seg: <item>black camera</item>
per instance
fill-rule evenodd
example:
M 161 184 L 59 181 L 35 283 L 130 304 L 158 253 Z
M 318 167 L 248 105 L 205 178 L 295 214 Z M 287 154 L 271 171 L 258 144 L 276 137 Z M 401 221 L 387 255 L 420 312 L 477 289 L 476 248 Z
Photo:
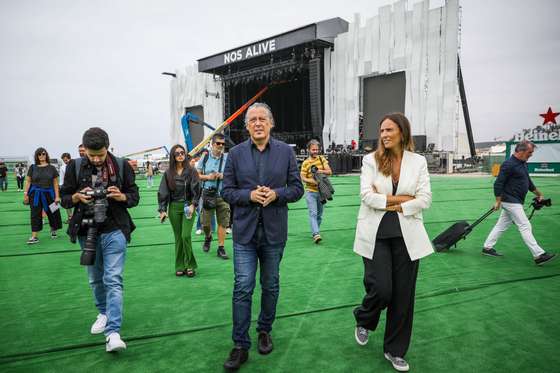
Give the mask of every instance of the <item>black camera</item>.
M 314 165 L 312 166 L 311 166 L 310 170 L 312 174 L 316 174 L 318 170 L 318 167 Z
M 81 223 L 82 226 L 87 226 L 86 238 L 82 250 L 80 261 L 80 265 L 93 265 L 95 261 L 97 234 L 97 226 L 105 222 L 108 204 L 107 198 L 108 190 L 101 186 L 89 191 L 83 192 L 83 194 L 92 197 L 93 202 L 86 205 L 84 212 L 84 217 Z
M 211 210 L 216 208 L 217 203 L 218 191 L 215 186 L 214 188 L 213 186 L 208 188 L 203 189 L 202 194 L 202 198 L 203 208 L 207 210 Z
M 531 205 L 535 210 L 539 210 L 543 207 L 550 207 L 552 204 L 550 197 L 549 199 L 538 200 L 540 199 L 538 197 L 534 197 L 532 202 Z

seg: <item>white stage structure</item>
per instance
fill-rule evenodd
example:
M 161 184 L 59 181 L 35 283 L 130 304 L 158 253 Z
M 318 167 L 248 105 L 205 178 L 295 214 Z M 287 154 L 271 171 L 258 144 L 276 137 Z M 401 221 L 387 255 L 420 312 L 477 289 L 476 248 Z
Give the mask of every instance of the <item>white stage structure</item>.
M 352 140 L 359 140 L 359 118 L 363 108 L 363 79 L 399 73 L 404 73 L 406 83 L 404 109 L 405 113 L 412 123 L 413 135 L 425 135 L 427 144 L 433 143 L 436 150 L 453 152 L 455 157 L 470 156 L 468 136 L 462 111 L 458 80 L 458 62 L 460 18 L 459 0 L 448 0 L 443 7 L 429 9 L 429 0 L 413 3 L 411 10 L 407 1 L 401 1 L 379 8 L 378 15 L 364 20 L 356 14 L 347 32 L 339 33 L 334 40 L 334 46 L 323 50 L 324 101 L 323 112 L 323 143 L 350 144 Z M 224 90 L 220 81 L 211 74 L 197 72 L 196 66 L 191 66 L 182 71 L 176 71 L 177 77 L 171 81 L 171 143 L 183 143 L 180 120 L 185 108 L 199 105 L 203 107 L 205 121 L 216 125 L 224 121 L 223 104 Z M 208 96 L 205 92 L 220 92 L 220 97 Z M 375 125 L 378 123 L 364 123 L 364 125 Z

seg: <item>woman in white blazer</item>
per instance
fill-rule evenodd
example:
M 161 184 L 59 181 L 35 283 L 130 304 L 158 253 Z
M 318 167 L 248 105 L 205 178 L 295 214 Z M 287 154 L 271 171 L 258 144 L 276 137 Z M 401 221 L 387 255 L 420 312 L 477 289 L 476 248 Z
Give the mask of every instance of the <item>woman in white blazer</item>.
M 360 346 L 368 342 L 368 332 L 376 329 L 382 309 L 388 308 L 384 340 L 384 354 L 396 370 L 408 372 L 409 366 L 404 358 L 410 343 L 412 328 L 415 288 L 419 264 L 419 259 L 432 253 L 433 249 L 423 223 L 422 211 L 431 205 L 431 191 L 427 163 L 423 156 L 413 153 L 414 147 L 409 120 L 401 113 L 392 113 L 384 116 L 380 122 L 377 150 L 363 157 L 360 182 L 361 200 L 355 236 L 354 251 L 362 257 L 364 264 L 364 283 L 366 292 L 361 305 L 354 310 L 356 322 L 355 337 Z

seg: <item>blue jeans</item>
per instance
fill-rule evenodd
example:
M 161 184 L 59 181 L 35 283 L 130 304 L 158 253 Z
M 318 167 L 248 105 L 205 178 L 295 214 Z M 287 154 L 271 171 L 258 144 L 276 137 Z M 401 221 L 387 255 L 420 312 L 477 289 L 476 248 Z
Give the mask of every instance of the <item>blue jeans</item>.
M 310 228 L 313 236 L 320 233 L 320 227 L 322 220 L 323 209 L 323 205 L 320 201 L 320 197 L 318 192 L 314 192 L 306 191 L 305 195 L 308 208 Z
M 0 177 L 0 187 L 2 191 L 7 191 L 8 181 L 7 177 Z
M 235 283 L 233 293 L 233 325 L 232 338 L 236 346 L 249 350 L 251 343 L 248 332 L 251 321 L 251 315 L 252 297 L 255 286 L 255 279 L 258 261 L 260 263 L 260 282 L 262 291 L 261 300 L 261 309 L 258 321 L 257 331 L 270 332 L 275 318 L 277 301 L 279 294 L 279 268 L 284 249 L 285 243 L 274 245 L 268 244 L 262 226 L 259 225 L 251 242 L 245 245 L 234 242 L 233 247 Z
M 123 275 L 127 243 L 124 235 L 119 229 L 111 232 L 97 235 L 96 256 L 94 265 L 87 267 L 89 282 L 92 289 L 96 306 L 100 314 L 105 314 L 108 319 L 105 331 L 106 336 L 114 332 L 119 333 L 122 321 L 123 297 Z M 85 241 L 85 237 L 80 237 L 79 241 L 82 248 Z

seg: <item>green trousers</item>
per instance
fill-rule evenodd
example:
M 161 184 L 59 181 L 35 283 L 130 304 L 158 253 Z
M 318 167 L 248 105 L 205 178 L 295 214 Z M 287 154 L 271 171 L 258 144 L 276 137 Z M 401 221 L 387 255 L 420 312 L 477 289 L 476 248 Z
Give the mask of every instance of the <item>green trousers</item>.
M 175 241 L 175 252 L 176 256 L 175 263 L 175 271 L 182 271 L 186 269 L 196 269 L 197 265 L 192 248 L 192 244 L 191 237 L 193 222 L 196 221 L 196 211 L 190 219 L 186 219 L 184 212 L 184 203 L 180 202 L 171 202 L 168 209 L 168 216 L 174 233 Z

